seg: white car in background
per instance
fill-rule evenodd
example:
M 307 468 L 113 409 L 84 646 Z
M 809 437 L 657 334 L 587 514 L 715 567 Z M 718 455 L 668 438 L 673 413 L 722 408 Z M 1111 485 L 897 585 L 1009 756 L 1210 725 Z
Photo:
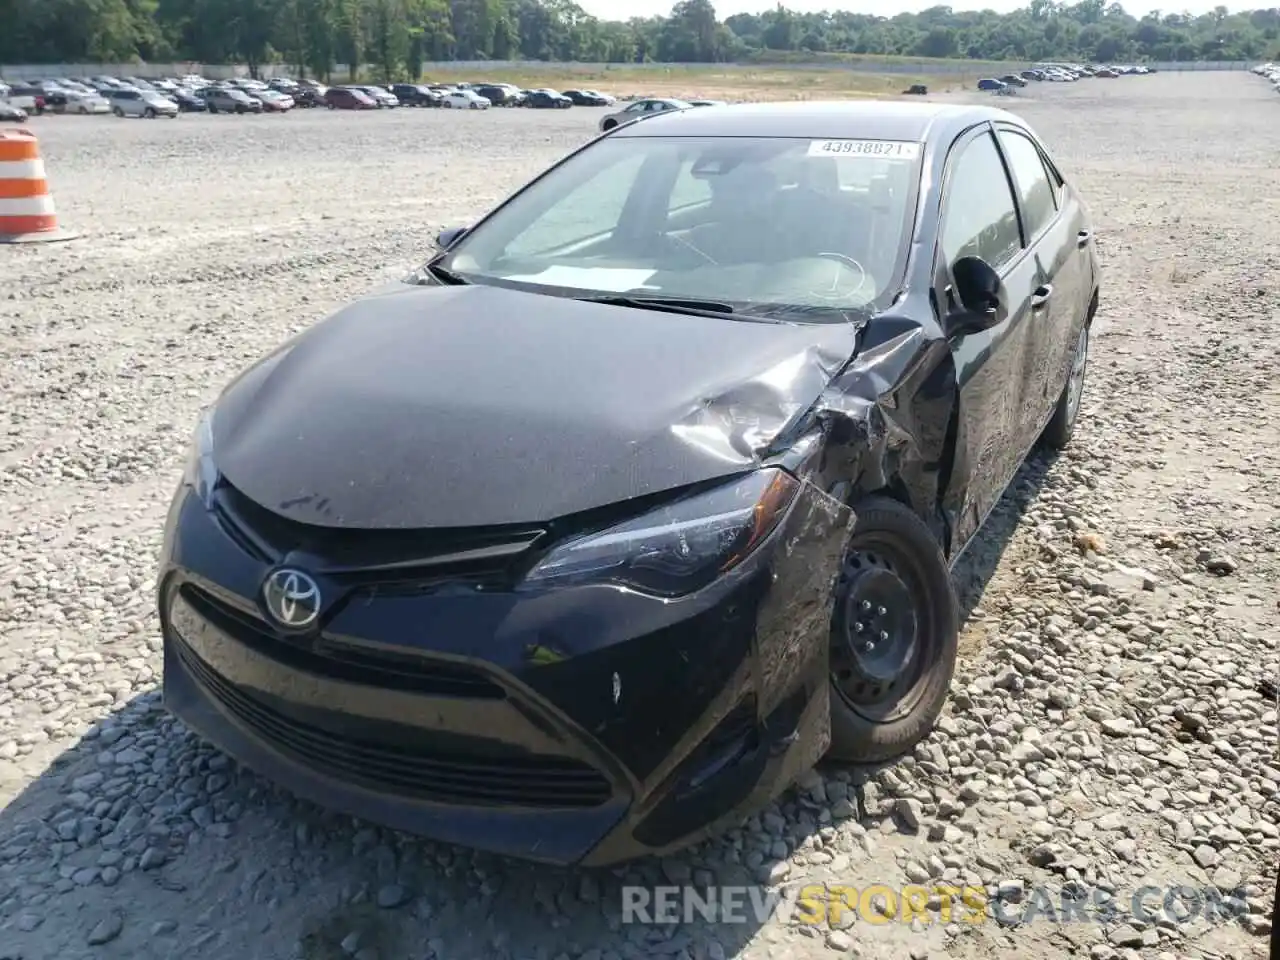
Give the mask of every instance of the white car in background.
M 119 89 L 108 94 L 112 113 L 118 117 L 133 116 L 151 118 L 162 116 L 175 119 L 180 111 L 177 103 L 154 91 L 131 89 Z
M 454 109 L 488 109 L 491 105 L 491 101 L 469 89 L 456 89 L 444 95 L 443 106 Z
M 600 120 L 599 129 L 605 133 L 624 123 L 676 110 L 693 109 L 693 105 L 686 101 L 673 98 L 644 98 L 634 102 L 623 109 L 605 116 Z
M 62 112 L 83 115 L 105 114 L 110 112 L 110 105 L 107 99 L 95 91 L 82 92 L 71 89 L 67 89 L 64 94 L 65 98 L 65 106 Z

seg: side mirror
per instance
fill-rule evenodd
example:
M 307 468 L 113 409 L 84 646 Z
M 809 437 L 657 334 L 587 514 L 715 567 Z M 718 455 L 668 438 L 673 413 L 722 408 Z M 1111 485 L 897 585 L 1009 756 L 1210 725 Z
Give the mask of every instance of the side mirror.
M 468 231 L 469 227 L 454 227 L 446 229 L 439 234 L 436 239 L 437 244 L 441 250 L 446 250 L 464 234 Z
M 958 259 L 951 268 L 958 308 L 949 319 L 948 328 L 950 333 L 975 332 L 991 328 L 1003 320 L 1006 313 L 1001 280 L 995 269 L 980 257 L 966 256 Z

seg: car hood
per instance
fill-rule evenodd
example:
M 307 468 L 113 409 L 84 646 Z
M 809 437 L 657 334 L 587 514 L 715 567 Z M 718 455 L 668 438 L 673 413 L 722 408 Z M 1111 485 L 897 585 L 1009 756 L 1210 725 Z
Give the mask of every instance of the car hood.
M 214 457 L 221 473 L 236 489 L 279 516 L 322 526 L 370 529 L 448 527 L 541 522 L 645 495 L 742 472 L 753 467 L 776 439 L 799 421 L 855 350 L 857 328 L 851 325 L 785 325 L 637 310 L 485 286 L 427 287 L 397 284 L 355 302 L 286 344 L 233 381 L 219 400 L 213 422 Z

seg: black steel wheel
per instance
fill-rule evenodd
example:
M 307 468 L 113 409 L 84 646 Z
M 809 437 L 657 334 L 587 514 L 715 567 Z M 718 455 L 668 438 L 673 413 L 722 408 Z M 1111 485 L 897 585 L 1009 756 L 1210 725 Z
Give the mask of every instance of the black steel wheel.
M 874 498 L 854 507 L 857 521 L 846 551 L 836 593 L 831 636 L 831 757 L 861 763 L 882 761 L 906 753 L 931 730 L 945 702 L 955 667 L 958 640 L 959 606 L 948 566 L 933 533 L 911 510 L 890 499 Z

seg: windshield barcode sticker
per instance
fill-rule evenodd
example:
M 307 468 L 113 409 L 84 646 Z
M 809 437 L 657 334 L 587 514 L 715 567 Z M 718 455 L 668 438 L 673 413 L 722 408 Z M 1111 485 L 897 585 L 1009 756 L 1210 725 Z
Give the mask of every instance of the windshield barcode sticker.
M 807 153 L 809 157 L 821 156 L 825 157 L 836 156 L 862 157 L 880 159 L 915 160 L 920 156 L 921 144 L 917 142 L 868 140 L 823 140 L 811 142 Z

